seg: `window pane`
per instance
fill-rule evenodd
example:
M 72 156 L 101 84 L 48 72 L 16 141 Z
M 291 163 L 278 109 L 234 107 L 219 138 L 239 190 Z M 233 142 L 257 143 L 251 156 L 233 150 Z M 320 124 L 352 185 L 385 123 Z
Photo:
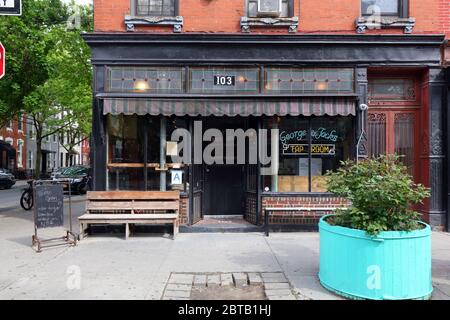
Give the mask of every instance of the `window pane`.
M 258 0 L 249 0 L 248 3 L 248 17 L 258 17 Z M 282 0 L 282 11 L 280 17 L 289 17 L 290 8 L 290 4 L 294 2 L 287 0 Z
M 175 0 L 137 0 L 137 15 L 142 16 L 176 16 L 175 9 Z
M 307 93 L 354 93 L 354 69 L 313 68 L 265 68 L 265 84 L 264 89 L 266 93 L 278 94 Z
M 143 162 L 144 156 L 144 145 L 142 120 L 139 116 L 108 115 L 107 120 L 108 148 L 108 185 L 110 190 L 144 190 L 144 166 Z
M 312 183 L 311 192 L 326 192 L 327 188 L 326 181 L 324 176 L 328 170 L 334 171 L 339 168 L 340 161 L 346 160 L 352 158 L 354 142 L 353 144 L 353 137 L 352 122 L 350 117 L 315 117 L 311 119 L 312 131 L 312 139 L 311 154 L 312 152 L 311 167 Z
M 307 149 L 308 147 L 308 137 L 307 133 L 309 124 L 307 119 L 302 118 L 287 117 L 289 118 L 281 118 L 279 125 L 279 138 L 280 154 L 279 161 L 278 184 L 278 192 L 308 192 L 309 188 L 309 166 Z
M 399 113 L 395 115 L 394 123 L 395 137 L 395 153 L 402 156 L 401 160 L 408 169 L 411 175 L 413 174 L 414 156 L 414 132 L 415 118 L 413 113 Z
M 136 67 L 132 68 L 126 67 L 108 67 L 107 80 L 108 85 L 106 90 L 114 92 L 129 92 L 146 93 L 169 94 L 184 93 L 184 68 L 150 67 Z
M 259 69 L 255 68 L 235 68 L 235 69 L 223 67 L 211 67 L 207 68 L 190 68 L 190 86 L 189 93 L 233 94 L 244 93 L 255 94 L 259 93 Z
M 160 162 L 160 132 L 161 118 L 157 116 L 148 118 L 148 126 L 147 139 L 148 143 L 147 148 L 147 159 L 148 163 L 147 174 L 147 190 L 160 190 L 160 180 L 161 172 L 155 169 L 159 168 Z M 174 130 L 183 128 L 188 130 L 188 122 L 186 118 L 174 117 L 166 117 L 166 141 L 171 141 L 171 137 Z M 166 190 L 175 190 L 184 191 L 184 184 L 189 180 L 185 172 L 183 172 L 183 185 L 171 185 L 171 170 L 165 172 L 166 176 Z M 165 160 L 168 164 L 172 163 L 172 158 L 168 155 Z M 185 170 L 182 166 L 179 170 Z
M 279 169 L 277 178 L 278 184 L 278 192 L 326 192 L 326 186 L 325 175 L 328 170 L 336 170 L 342 161 L 353 157 L 354 151 L 353 126 L 351 117 L 284 117 L 279 119 Z M 263 189 L 273 191 L 273 176 L 263 176 Z M 271 119 L 266 121 L 265 128 L 271 129 Z M 309 130 L 311 126 L 311 146 L 309 142 Z M 311 187 L 309 184 L 311 170 Z M 311 151 L 311 159 L 308 158 Z
M 376 13 L 379 12 L 383 15 L 383 14 L 388 15 L 397 15 L 399 12 L 399 1 L 397 0 L 362 0 L 361 5 L 362 14 L 365 15 L 371 15 Z
M 368 137 L 369 141 L 368 145 L 369 149 L 369 157 L 377 157 L 386 153 L 386 114 L 382 113 L 369 113 L 368 118 Z

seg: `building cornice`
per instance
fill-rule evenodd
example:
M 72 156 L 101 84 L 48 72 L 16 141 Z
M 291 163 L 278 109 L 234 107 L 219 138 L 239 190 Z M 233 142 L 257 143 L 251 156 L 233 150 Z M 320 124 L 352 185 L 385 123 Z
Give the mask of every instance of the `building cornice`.
M 170 33 L 165 34 L 143 33 L 136 32 L 132 33 L 118 32 L 95 32 L 81 34 L 86 42 L 91 45 L 108 44 L 114 43 L 119 44 L 134 43 L 171 43 L 186 44 L 190 43 L 195 44 L 224 44 L 228 43 L 235 44 L 248 43 L 263 44 L 319 44 L 380 44 L 405 45 L 409 44 L 432 45 L 441 45 L 445 39 L 444 34 L 408 35 L 384 35 L 338 34 L 294 34 L 290 35 L 248 34 L 211 34 L 197 33 L 175 34 Z

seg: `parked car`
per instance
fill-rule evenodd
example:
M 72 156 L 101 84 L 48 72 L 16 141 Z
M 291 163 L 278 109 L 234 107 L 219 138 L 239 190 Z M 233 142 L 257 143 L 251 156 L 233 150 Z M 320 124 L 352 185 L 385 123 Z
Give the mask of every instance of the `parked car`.
M 58 178 L 62 175 L 63 175 L 65 171 L 69 169 L 70 168 L 64 167 L 60 168 L 59 168 L 53 171 L 50 175 L 51 179 L 53 180 Z
M 86 194 L 90 187 L 91 177 L 90 172 L 90 168 L 86 166 L 74 166 L 66 168 L 62 173 L 56 176 L 53 180 L 69 180 L 70 182 L 71 192 L 81 194 Z M 69 189 L 65 186 L 65 190 Z
M 0 169 L 0 188 L 9 189 L 16 183 L 14 175 L 9 172 L 8 170 L 4 169 Z

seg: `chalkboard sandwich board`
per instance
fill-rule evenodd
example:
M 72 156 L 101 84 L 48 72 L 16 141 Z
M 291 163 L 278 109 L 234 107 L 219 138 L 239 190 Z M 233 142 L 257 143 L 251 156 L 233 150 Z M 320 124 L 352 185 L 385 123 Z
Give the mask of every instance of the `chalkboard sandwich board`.
M 64 205 L 63 207 L 64 200 L 63 185 L 36 185 L 35 188 L 35 224 L 37 228 L 41 229 L 43 228 L 60 227 L 64 226 Z

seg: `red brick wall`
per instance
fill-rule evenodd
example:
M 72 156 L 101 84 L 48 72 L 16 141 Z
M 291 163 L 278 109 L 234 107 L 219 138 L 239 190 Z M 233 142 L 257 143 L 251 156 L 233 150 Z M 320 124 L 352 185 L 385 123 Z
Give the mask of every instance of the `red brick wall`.
M 188 222 L 189 203 L 189 198 L 186 196 L 182 196 L 180 202 L 180 212 L 179 214 L 180 218 L 180 222 L 179 220 L 180 225 L 186 225 Z
M 446 38 L 450 40 L 450 1 L 448 0 L 440 0 L 439 3 L 439 18 L 442 28 L 442 32 L 446 34 Z
M 295 0 L 295 15 L 300 17 L 299 33 L 355 33 L 355 20 L 360 14 L 360 0 L 347 0 L 343 1 L 329 0 Z M 244 0 L 229 0 L 225 1 L 213 0 L 180 0 L 180 15 L 184 17 L 183 32 L 240 33 L 240 17 L 244 15 Z M 410 0 L 410 16 L 416 18 L 416 26 L 413 33 L 443 33 L 444 24 L 448 35 L 450 35 L 449 22 L 449 11 L 450 5 L 448 0 Z M 130 0 L 94 0 L 94 19 L 96 31 L 125 31 L 124 18 L 130 11 Z M 160 32 L 172 32 L 173 27 L 138 27 L 137 31 Z M 252 28 L 252 33 L 267 33 L 278 32 L 287 33 L 287 28 L 274 29 L 270 28 Z M 394 33 L 402 33 L 401 29 L 375 30 L 369 32 Z
M 277 211 L 270 214 L 269 224 L 281 224 L 292 225 L 313 226 L 317 226 L 319 220 L 323 215 L 333 213 L 333 208 L 340 207 L 348 205 L 348 201 L 344 199 L 334 196 L 262 196 L 262 211 L 259 223 L 261 226 L 264 222 L 264 209 L 268 207 L 275 208 L 295 207 L 330 208 L 330 210 L 310 211 Z M 256 223 L 256 215 L 246 213 L 246 219 L 252 223 Z

